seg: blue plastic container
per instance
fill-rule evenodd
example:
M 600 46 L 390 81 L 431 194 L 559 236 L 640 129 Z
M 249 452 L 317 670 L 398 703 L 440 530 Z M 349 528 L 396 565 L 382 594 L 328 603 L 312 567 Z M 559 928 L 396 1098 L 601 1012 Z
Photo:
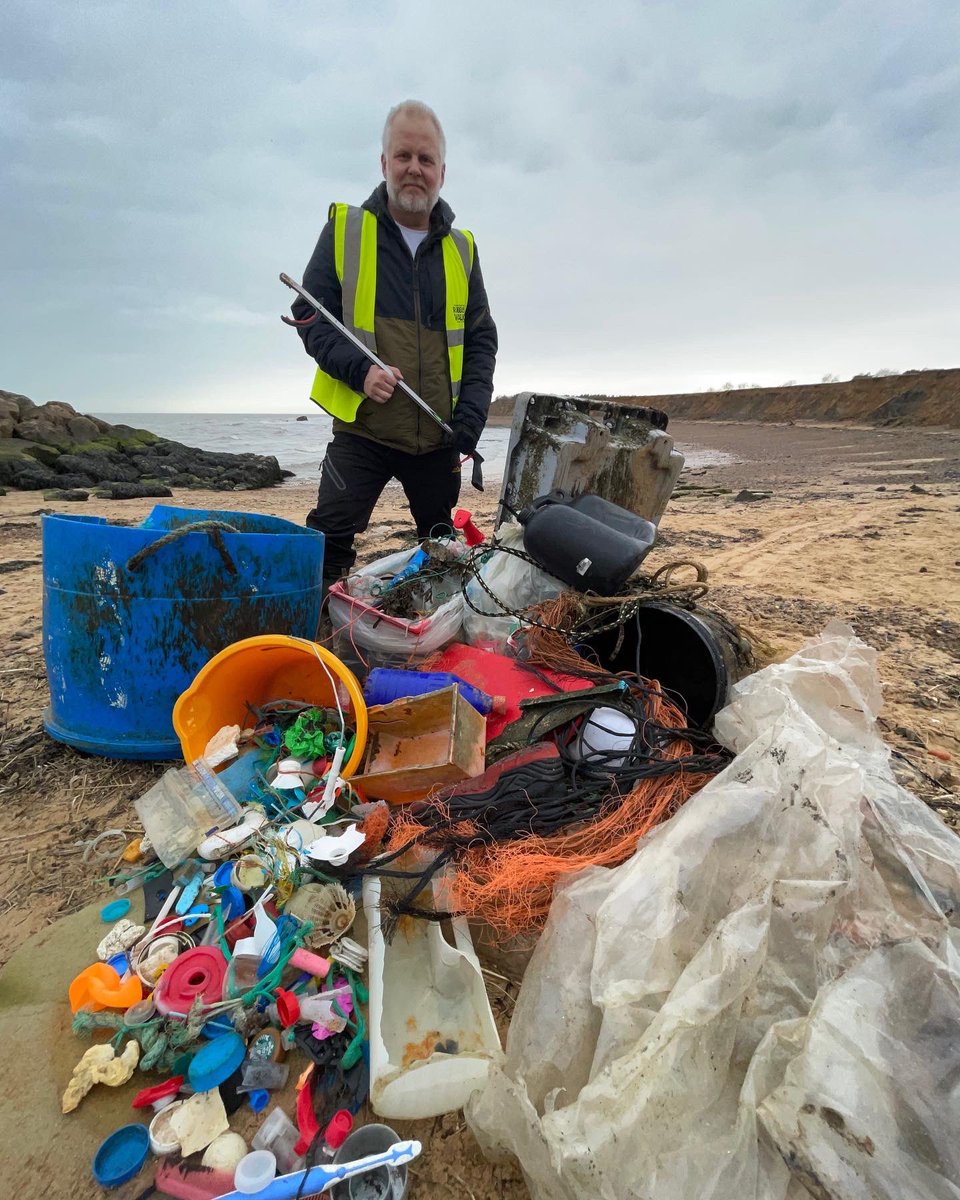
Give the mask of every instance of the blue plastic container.
M 276 517 L 240 512 L 185 509 L 158 504 L 139 528 L 120 527 L 101 517 L 56 514 L 42 517 L 44 654 L 51 701 L 43 722 L 49 735 L 80 750 L 115 758 L 163 760 L 181 758 L 180 742 L 172 727 L 173 704 L 209 659 L 230 644 L 247 637 L 268 633 L 314 638 L 320 616 L 324 535 Z M 138 561 L 135 557 L 169 533 L 191 523 L 225 521 L 239 531 L 221 534 L 222 555 L 211 532 L 186 532 Z
M 465 700 L 483 715 L 488 715 L 493 708 L 503 712 L 503 697 L 492 697 L 454 674 L 441 672 L 421 672 L 414 670 L 375 668 L 368 675 L 364 688 L 364 697 L 368 705 L 375 706 L 387 704 L 398 699 L 422 695 L 441 690 L 456 684 Z

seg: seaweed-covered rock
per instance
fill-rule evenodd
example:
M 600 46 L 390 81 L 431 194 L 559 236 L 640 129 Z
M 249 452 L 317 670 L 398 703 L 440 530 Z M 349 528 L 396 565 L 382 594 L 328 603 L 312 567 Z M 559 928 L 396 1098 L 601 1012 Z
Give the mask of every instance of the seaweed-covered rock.
M 172 491 L 166 486 L 154 484 L 124 483 L 112 483 L 97 488 L 94 494 L 96 498 L 117 500 L 147 498 L 164 498 L 173 496 Z
M 77 413 L 69 403 L 53 402 L 38 406 L 26 396 L 0 390 L 0 485 L 26 489 L 85 489 L 101 484 L 100 493 L 120 498 L 133 497 L 132 487 L 149 489 L 135 494 L 145 496 L 170 496 L 169 485 L 227 491 L 269 487 L 288 477 L 273 456 L 205 451 L 161 438 L 151 432 Z

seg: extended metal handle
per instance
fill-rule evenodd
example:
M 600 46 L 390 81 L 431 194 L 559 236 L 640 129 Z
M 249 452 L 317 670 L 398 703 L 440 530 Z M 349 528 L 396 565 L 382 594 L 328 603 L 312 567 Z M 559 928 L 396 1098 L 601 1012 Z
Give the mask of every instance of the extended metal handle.
M 360 339 L 299 284 L 284 272 L 279 277 L 281 282 L 295 291 L 308 303 L 329 323 L 348 339 L 374 365 L 389 373 L 390 368 Z M 396 386 L 401 390 L 448 435 L 452 436 L 452 430 L 424 400 L 402 380 L 397 380 Z M 285 323 L 296 326 L 297 322 L 285 316 L 281 316 Z

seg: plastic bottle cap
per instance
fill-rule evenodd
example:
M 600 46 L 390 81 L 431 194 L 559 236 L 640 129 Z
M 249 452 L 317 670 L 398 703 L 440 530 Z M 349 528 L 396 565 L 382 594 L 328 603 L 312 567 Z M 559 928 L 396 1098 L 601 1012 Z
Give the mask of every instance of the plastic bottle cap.
M 221 1034 L 203 1046 L 194 1056 L 189 1065 L 187 1074 L 191 1085 L 196 1092 L 205 1092 L 217 1087 L 231 1076 L 238 1068 L 245 1057 L 246 1049 L 244 1041 L 236 1032 Z
M 266 1089 L 254 1089 L 248 1093 L 248 1102 L 250 1107 L 254 1113 L 259 1113 L 268 1106 L 270 1098 L 270 1092 Z
M 111 923 L 116 921 L 125 916 L 131 908 L 131 900 L 128 898 L 122 898 L 113 901 L 105 905 L 102 909 L 100 915 L 103 921 Z
M 275 992 L 277 1010 L 282 1026 L 286 1028 L 296 1023 L 300 1017 L 300 1005 L 296 996 L 292 993 L 281 988 L 277 988 Z
M 349 1135 L 353 1127 L 353 1117 L 348 1110 L 343 1109 L 336 1112 L 329 1122 L 324 1133 L 324 1142 L 335 1150 L 339 1148 Z
M 141 1169 L 149 1151 L 149 1135 L 146 1125 L 131 1124 L 122 1127 L 106 1138 L 97 1151 L 93 1161 L 93 1174 L 98 1184 L 106 1188 L 118 1187 L 134 1177 Z

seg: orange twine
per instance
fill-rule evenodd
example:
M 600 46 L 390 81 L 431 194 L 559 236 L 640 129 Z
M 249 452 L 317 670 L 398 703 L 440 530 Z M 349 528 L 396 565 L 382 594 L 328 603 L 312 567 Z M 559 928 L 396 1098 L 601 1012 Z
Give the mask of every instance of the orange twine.
M 505 939 L 541 927 L 546 920 L 555 886 L 565 875 L 593 866 L 614 867 L 626 861 L 636 851 L 639 840 L 679 809 L 686 800 L 712 778 L 710 774 L 682 772 L 641 781 L 621 800 L 614 795 L 596 820 L 580 823 L 550 837 L 531 836 L 492 845 L 479 843 L 459 856 L 450 884 L 453 911 L 484 920 Z M 390 850 L 396 850 L 417 836 L 425 846 L 443 839 L 445 831 L 436 831 L 401 810 L 391 833 Z M 650 681 L 648 696 L 653 718 L 663 727 L 682 730 L 687 724 L 683 713 L 663 695 L 658 683 Z M 569 671 L 574 663 L 564 655 L 550 653 L 557 648 L 551 644 L 546 652 L 556 661 L 544 662 L 542 643 L 537 649 L 537 662 Z M 692 745 L 679 739 L 665 747 L 665 758 L 676 759 L 692 754 Z M 537 631 L 539 641 L 562 640 L 560 635 Z M 442 820 L 446 811 L 441 802 L 433 806 L 436 819 Z

